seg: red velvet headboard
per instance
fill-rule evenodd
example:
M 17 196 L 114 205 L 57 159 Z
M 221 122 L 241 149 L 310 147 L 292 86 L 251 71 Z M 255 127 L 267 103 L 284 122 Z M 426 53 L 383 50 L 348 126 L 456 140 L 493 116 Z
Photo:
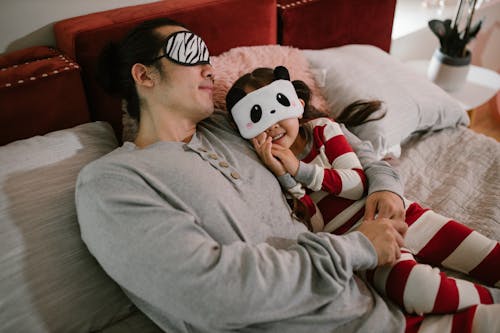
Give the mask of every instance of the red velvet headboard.
M 0 145 L 38 135 L 75 126 L 89 121 L 89 113 L 81 79 L 80 66 L 54 48 L 43 46 L 35 46 L 5 54 L 0 54 Z
M 396 0 L 239 0 L 185 0 L 181 1 L 167 0 L 152 3 L 121 8 L 72 18 L 58 22 L 54 27 L 58 48 L 78 62 L 81 66 L 92 119 L 110 121 L 120 138 L 121 132 L 121 116 L 120 101 L 105 94 L 97 84 L 94 78 L 97 56 L 106 43 L 120 38 L 135 25 L 147 19 L 162 17 L 170 17 L 184 23 L 192 30 L 204 38 L 213 56 L 234 47 L 241 46 L 276 44 L 279 40 L 282 44 L 302 48 L 318 49 L 353 43 L 372 44 L 389 51 L 393 18 Z
M 233 47 L 282 43 L 296 47 L 318 49 L 353 43 L 373 44 L 387 51 L 390 46 L 392 25 L 396 0 L 181 0 L 165 0 L 158 2 L 126 7 L 67 19 L 56 23 L 54 27 L 58 48 L 62 51 L 62 55 L 56 50 L 39 60 L 34 50 L 48 52 L 44 47 L 24 50 L 28 58 L 13 53 L 0 55 L 0 115 L 3 136 L 0 144 L 67 127 L 87 121 L 89 108 L 92 120 L 104 120 L 110 122 L 120 139 L 122 130 L 120 101 L 110 97 L 101 90 L 94 79 L 97 58 L 102 48 L 107 42 L 121 38 L 133 26 L 147 19 L 162 17 L 170 17 L 184 23 L 205 39 L 213 55 L 217 55 Z M 84 92 L 80 77 L 84 78 Z
M 93 120 L 104 120 L 110 122 L 120 138 L 121 136 L 121 114 L 120 101 L 105 94 L 95 80 L 94 76 L 98 54 L 102 48 L 107 42 L 119 39 L 134 26 L 145 20 L 160 17 L 169 17 L 186 25 L 192 30 L 204 38 L 212 54 L 216 55 L 233 47 L 247 45 L 275 44 L 277 40 L 277 23 L 276 4 L 275 0 L 185 0 L 181 1 L 164 1 L 116 9 L 72 18 L 58 22 L 54 27 L 58 48 L 75 59 L 81 65 L 83 79 L 89 101 L 89 106 Z
M 390 48 L 392 28 L 396 4 L 396 0 L 278 0 L 279 14 L 279 44 L 288 45 L 303 49 L 320 49 L 350 44 L 369 44 L 374 45 L 388 52 Z

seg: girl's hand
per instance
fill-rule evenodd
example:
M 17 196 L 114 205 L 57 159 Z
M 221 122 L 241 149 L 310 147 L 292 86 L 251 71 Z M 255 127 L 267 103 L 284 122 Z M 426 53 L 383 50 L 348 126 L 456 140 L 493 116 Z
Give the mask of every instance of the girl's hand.
M 286 173 L 287 171 L 281 162 L 277 158 L 273 156 L 272 151 L 272 138 L 267 136 L 265 132 L 259 135 L 251 140 L 252 143 L 258 155 L 263 162 L 276 176 L 280 176 Z
M 288 173 L 292 175 L 292 176 L 296 176 L 297 172 L 299 168 L 299 161 L 295 155 L 290 149 L 281 147 L 277 145 L 274 145 L 271 150 L 272 155 L 278 159 L 282 164 Z

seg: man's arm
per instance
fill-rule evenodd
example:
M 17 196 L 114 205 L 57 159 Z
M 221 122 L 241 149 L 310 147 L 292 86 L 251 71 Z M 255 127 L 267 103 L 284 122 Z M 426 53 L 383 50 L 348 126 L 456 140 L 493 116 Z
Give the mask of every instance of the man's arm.
M 363 141 L 353 134 L 341 123 L 342 130 L 358 157 L 363 167 L 368 180 L 368 195 L 364 219 L 370 220 L 375 218 L 375 216 L 382 217 L 404 219 L 403 185 L 399 175 L 386 161 L 378 160 L 369 141 Z
M 292 316 L 303 315 L 317 311 L 321 305 L 332 302 L 352 283 L 353 271 L 374 268 L 380 257 L 377 247 L 361 232 L 354 232 L 344 236 L 306 233 L 299 236 L 297 243 L 286 249 L 278 249 L 266 243 L 252 244 L 243 241 L 225 242 L 217 241 L 218 235 L 209 234 L 202 225 L 221 221 L 200 221 L 187 207 L 169 202 L 139 177 L 122 176 L 114 172 L 94 177 L 79 177 L 76 196 L 77 210 L 83 238 L 89 249 L 109 275 L 129 294 L 160 311 L 166 316 L 214 331 L 234 330 L 248 325 L 288 319 Z

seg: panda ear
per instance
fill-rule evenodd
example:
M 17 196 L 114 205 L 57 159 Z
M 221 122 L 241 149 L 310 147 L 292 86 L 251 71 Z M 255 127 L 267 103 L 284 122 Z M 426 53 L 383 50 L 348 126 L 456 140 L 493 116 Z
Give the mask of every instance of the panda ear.
M 290 80 L 290 77 L 289 72 L 287 68 L 283 66 L 278 66 L 274 68 L 273 72 L 275 80 L 281 80 L 279 79 L 286 80 Z
M 228 92 L 226 96 L 226 108 L 228 112 L 230 112 L 236 103 L 241 100 L 241 99 L 247 95 L 245 91 L 240 88 L 234 87 L 233 86 Z

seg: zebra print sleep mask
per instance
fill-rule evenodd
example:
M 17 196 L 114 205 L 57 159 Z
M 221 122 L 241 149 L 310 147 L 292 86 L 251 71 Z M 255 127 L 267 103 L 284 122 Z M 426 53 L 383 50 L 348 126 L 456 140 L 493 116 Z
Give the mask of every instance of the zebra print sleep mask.
M 157 60 L 164 57 L 179 65 L 187 66 L 191 66 L 210 63 L 210 56 L 208 48 L 202 38 L 190 31 L 178 31 L 168 36 L 163 47 L 164 54 L 152 60 Z

